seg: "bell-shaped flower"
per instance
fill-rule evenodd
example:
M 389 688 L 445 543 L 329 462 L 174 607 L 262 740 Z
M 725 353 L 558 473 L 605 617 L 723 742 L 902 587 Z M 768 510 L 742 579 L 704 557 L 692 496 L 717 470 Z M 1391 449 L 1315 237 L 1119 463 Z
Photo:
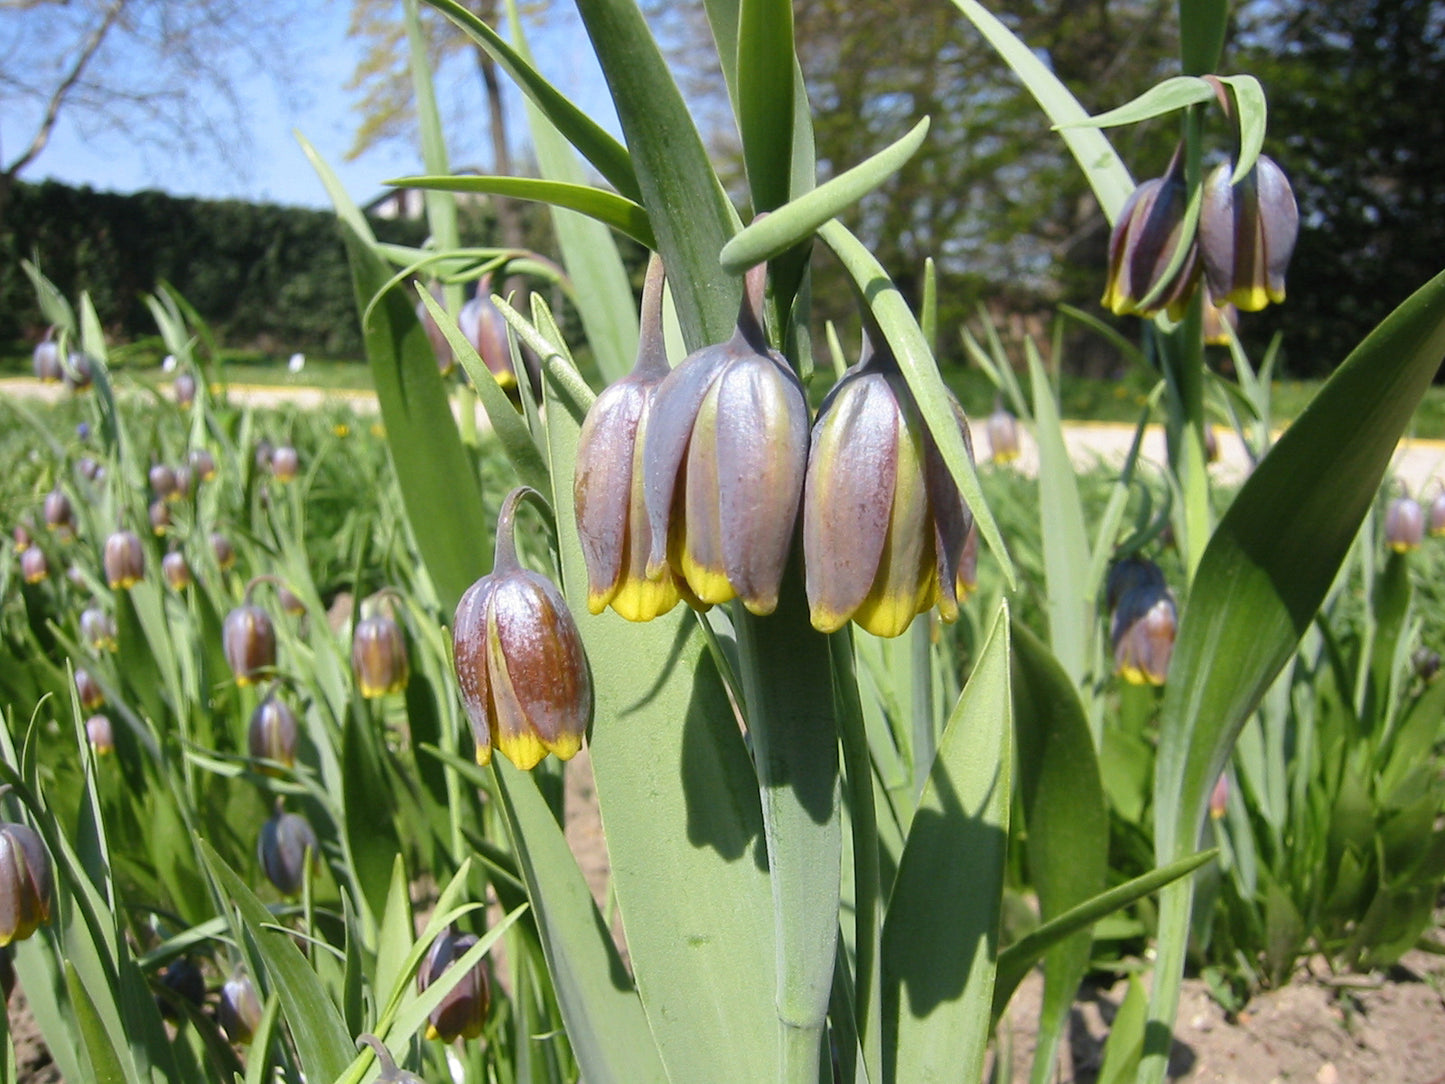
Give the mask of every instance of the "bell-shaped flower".
M 1018 420 L 1003 404 L 999 398 L 987 420 L 987 431 L 992 457 L 995 462 L 1003 463 L 1010 462 L 1018 458 L 1020 454 L 1020 446 Z
M 277 646 L 274 626 L 266 611 L 248 602 L 229 611 L 223 623 L 222 642 L 225 656 L 238 685 L 244 686 L 254 683 L 276 666 Z
M 353 672 L 357 687 L 363 697 L 369 699 L 379 698 L 404 690 L 409 680 L 409 659 L 404 632 L 394 618 L 384 613 L 374 613 L 359 621 L 354 629 L 351 656 Z
M 232 1043 L 243 1045 L 250 1044 L 261 1021 L 263 1009 L 253 982 L 245 971 L 239 969 L 222 985 L 216 1009 L 217 1022 Z
M 800 381 L 782 356 L 768 346 L 760 318 L 766 266 L 751 270 L 735 333 L 729 341 L 694 352 L 664 379 L 654 401 L 644 445 L 644 490 L 652 540 L 647 575 L 662 578 L 669 568 L 685 581 L 695 605 L 707 606 L 739 598 L 750 612 L 764 616 L 776 608 L 780 585 L 793 537 L 806 466 L 810 414 Z
M 178 592 L 189 586 L 194 581 L 189 566 L 183 553 L 178 550 L 171 550 L 162 559 L 162 574 L 168 586 Z
M 158 499 L 165 500 L 174 500 L 179 497 L 175 470 L 166 464 L 157 463 L 151 466 L 148 472 L 148 480 L 153 492 Z
M 454 665 L 476 743 L 476 762 L 489 764 L 494 745 L 518 767 L 528 771 L 550 752 L 565 761 L 579 750 L 593 710 L 592 686 L 581 635 L 561 593 L 546 577 L 519 566 L 512 526 L 518 500 L 534 491 L 521 488 L 510 493 L 499 516 L 494 570 L 469 587 L 458 605 L 453 626 Z
M 916 616 L 937 604 L 945 621 L 957 619 L 958 599 L 968 591 L 960 576 L 971 517 L 891 354 L 882 351 L 866 357 L 839 382 L 824 402 L 812 434 L 803 510 L 804 563 L 812 624 L 821 631 L 834 632 L 852 619 L 875 636 L 899 636 Z M 952 404 L 966 447 L 971 447 L 961 409 Z
M 89 356 L 81 352 L 73 351 L 68 356 L 64 369 L 64 382 L 73 393 L 87 390 L 92 386 L 96 364 Z
M 103 553 L 103 564 L 109 586 L 114 590 L 130 589 L 144 578 L 144 550 L 139 536 L 128 530 L 121 530 L 111 534 L 106 540 Z
M 299 454 L 296 448 L 290 445 L 280 445 L 273 450 L 270 461 L 270 470 L 273 478 L 280 483 L 287 483 L 295 479 L 299 472 Z
M 82 640 L 89 644 L 93 649 L 113 652 L 118 649 L 118 633 L 115 618 L 98 606 L 89 606 L 80 614 L 79 629 Z
M 223 571 L 231 569 L 236 564 L 236 555 L 233 545 L 227 537 L 219 532 L 213 532 L 208 536 L 214 558 L 219 568 Z
M 1195 287 L 1198 270 L 1198 254 L 1195 239 L 1184 234 L 1188 193 L 1181 152 L 1177 151 L 1165 176 L 1142 182 L 1128 198 L 1114 224 L 1110 237 L 1108 276 L 1101 304 L 1116 315 L 1153 316 L 1167 309 L 1172 317 L 1180 317 Z M 1186 246 L 1182 260 L 1174 263 L 1181 246 Z
M 32 545 L 20 553 L 20 567 L 22 577 L 25 583 L 33 584 L 41 582 L 48 578 L 49 572 L 49 563 L 45 552 L 38 547 Z
M 1236 183 L 1232 182 L 1234 162 L 1220 163 L 1204 182 L 1198 233 L 1198 241 L 1210 295 L 1219 304 L 1232 303 L 1244 312 L 1254 312 L 1285 299 L 1285 273 L 1298 235 L 1298 211 L 1293 192 L 1281 168 L 1266 156 L 1260 156 L 1252 169 Z
M 113 726 L 109 718 L 100 712 L 87 717 L 85 724 L 87 739 L 96 755 L 103 756 L 114 752 L 115 747 Z
M 289 768 L 294 764 L 299 732 L 299 723 L 293 709 L 272 690 L 252 712 L 248 728 L 248 750 L 252 759 L 271 762 Z M 260 770 L 266 774 L 277 774 L 275 769 L 263 765 Z
M 478 961 L 452 988 L 429 1015 L 426 1037 L 449 1043 L 458 1038 L 474 1039 L 481 1035 L 486 1023 L 490 1002 L 490 984 L 484 962 Z M 423 993 L 478 942 L 476 935 L 457 933 L 449 926 L 436 938 L 417 970 L 418 993 Z
M 513 363 L 507 323 L 505 318 L 492 300 L 492 275 L 487 273 L 478 283 L 475 296 L 464 305 L 458 314 L 458 327 L 473 346 L 498 385 L 508 391 L 519 386 Z
M 1153 562 L 1137 557 L 1129 557 L 1115 565 L 1109 575 L 1106 588 L 1108 607 L 1111 613 L 1111 642 L 1114 652 L 1116 673 L 1132 684 L 1162 685 L 1166 678 L 1177 629 L 1177 608 L 1162 571 Z
M 299 814 L 284 812 L 279 798 L 275 810 L 263 827 L 258 840 L 258 858 L 264 873 L 274 886 L 285 896 L 295 896 L 301 891 L 308 867 L 315 868 L 319 853 L 319 842 L 314 830 L 306 819 Z
M 1432 536 L 1445 536 L 1445 488 L 1443 488 L 1430 503 L 1428 514 L 1428 533 Z
M 642 302 L 641 334 L 637 362 L 632 372 L 603 391 L 589 409 L 578 439 L 574 485 L 574 499 L 578 532 L 589 579 L 588 606 L 594 615 L 610 606 L 627 620 L 645 621 L 669 611 L 681 598 L 678 580 L 670 571 L 651 579 L 645 572 L 653 542 L 646 510 L 643 480 L 643 456 L 645 437 L 658 387 L 669 373 L 662 331 L 663 268 L 656 255 L 649 266 Z
M 73 677 L 77 698 L 84 711 L 92 712 L 105 705 L 105 695 L 104 691 L 94 675 L 84 668 L 76 668 Z
M 52 338 L 54 327 L 47 331 L 44 339 L 35 347 L 32 356 L 33 372 L 36 379 L 43 383 L 60 383 L 64 377 L 64 370 L 61 362 L 58 343 Z
M 1423 540 L 1425 532 L 1425 514 L 1418 501 L 1408 496 L 1401 496 L 1393 499 L 1387 507 L 1384 528 L 1386 545 L 1394 552 L 1403 553 L 1419 548 Z
M 43 517 L 47 528 L 63 537 L 73 536 L 75 525 L 73 507 L 67 495 L 60 488 L 55 488 L 47 494 L 43 504 Z
M 177 405 L 187 409 L 193 404 L 197 391 L 197 382 L 194 374 L 189 371 L 182 371 L 176 375 L 172 385 L 172 393 Z
M 53 876 L 50 856 L 38 833 L 27 825 L 16 823 L 2 823 L 0 827 L 0 947 L 26 939 L 50 919 L 53 889 Z

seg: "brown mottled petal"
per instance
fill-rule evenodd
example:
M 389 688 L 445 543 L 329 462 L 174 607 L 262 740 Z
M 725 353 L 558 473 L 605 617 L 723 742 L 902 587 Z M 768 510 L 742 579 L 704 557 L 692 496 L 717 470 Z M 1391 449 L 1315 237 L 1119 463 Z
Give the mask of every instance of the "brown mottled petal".
M 808 408 L 800 388 L 783 365 L 772 359 L 753 355 L 734 364 L 720 381 L 716 451 L 718 463 L 723 555 L 728 579 L 748 610 L 756 614 L 769 614 L 776 608 L 779 589 L 791 544 L 803 488 L 809 439 Z
M 499 584 L 486 615 L 485 647 L 491 684 L 492 730 L 495 746 L 519 769 L 530 770 L 546 756 L 547 749 L 532 725 L 528 706 L 523 706 L 522 697 L 536 694 L 530 683 L 540 678 L 544 686 L 550 683 L 552 675 L 538 674 L 535 662 L 524 655 L 533 648 L 530 642 L 534 635 L 531 592 L 514 577 L 508 576 Z M 516 626 L 508 644 L 503 645 L 503 629 L 512 627 Z
M 495 711 L 491 695 L 490 655 L 487 644 L 491 598 L 497 580 L 493 574 L 481 578 L 463 595 L 455 615 L 453 629 L 454 664 L 464 704 L 474 735 L 477 763 L 484 765 L 490 762 Z
M 840 629 L 870 591 L 882 554 L 892 505 L 897 459 L 898 407 L 882 375 L 866 374 L 847 380 L 814 427 L 807 466 L 803 512 L 803 536 L 807 592 L 814 624 L 825 631 Z
M 622 380 L 602 392 L 589 410 L 578 438 L 574 492 L 578 531 L 589 580 L 589 609 L 599 613 L 616 590 L 623 571 L 623 552 L 628 531 L 633 485 L 634 446 L 637 441 L 639 423 L 645 411 L 648 393 L 631 380 Z

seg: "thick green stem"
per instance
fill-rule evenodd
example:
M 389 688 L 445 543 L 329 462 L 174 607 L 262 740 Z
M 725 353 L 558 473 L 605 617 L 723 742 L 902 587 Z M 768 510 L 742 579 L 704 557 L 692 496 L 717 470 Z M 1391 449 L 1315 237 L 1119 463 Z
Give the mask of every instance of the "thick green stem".
M 795 558 L 783 583 L 778 609 L 764 618 L 736 607 L 735 614 L 748 725 L 760 787 L 773 899 L 777 966 L 775 1000 L 782 1033 L 779 1084 L 810 1084 L 818 1079 L 823 1035 L 837 952 L 841 866 L 838 741 L 835 718 L 829 639 L 811 627 L 799 566 Z

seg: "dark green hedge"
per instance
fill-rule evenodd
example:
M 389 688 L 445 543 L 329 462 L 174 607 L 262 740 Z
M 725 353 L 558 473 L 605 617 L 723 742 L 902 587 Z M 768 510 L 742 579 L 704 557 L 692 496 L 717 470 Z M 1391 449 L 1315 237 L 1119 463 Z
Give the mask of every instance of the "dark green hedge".
M 169 281 L 199 311 L 226 346 L 284 354 L 297 350 L 319 355 L 361 357 L 362 346 L 343 245 L 333 213 L 272 205 L 176 198 L 153 190 L 125 195 L 49 183 L 17 185 L 0 226 L 0 342 L 37 337 L 43 321 L 20 259 L 32 258 L 69 298 L 87 289 L 107 330 L 123 341 L 156 333 L 142 295 Z M 377 219 L 372 223 L 381 239 L 415 246 L 425 238 L 425 223 Z M 489 223 L 473 222 L 468 232 L 484 230 Z

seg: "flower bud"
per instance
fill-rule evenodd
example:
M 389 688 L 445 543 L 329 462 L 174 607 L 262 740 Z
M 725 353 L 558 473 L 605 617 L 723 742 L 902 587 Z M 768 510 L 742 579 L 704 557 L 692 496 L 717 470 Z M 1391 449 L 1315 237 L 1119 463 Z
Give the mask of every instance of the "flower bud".
M 115 748 L 113 728 L 110 719 L 104 714 L 96 713 L 88 717 L 85 723 L 87 738 L 96 755 L 104 756 L 113 753 Z
M 103 554 L 103 564 L 109 586 L 114 590 L 130 589 L 144 578 L 144 552 L 140 538 L 135 533 L 128 530 L 121 530 L 111 534 L 106 541 Z
M 451 990 L 430 1014 L 426 1037 L 449 1043 L 460 1037 L 470 1039 L 480 1036 L 485 1026 L 490 1002 L 490 986 L 484 962 L 478 961 Z M 478 942 L 478 938 L 470 934 L 458 934 L 448 927 L 433 942 L 417 971 L 418 992 L 422 993 Z
M 1212 791 L 1209 804 L 1209 814 L 1211 819 L 1217 821 L 1222 819 L 1226 814 L 1230 787 L 1227 772 L 1221 772 Z
M 1407 495 L 1392 500 L 1387 508 L 1384 527 L 1386 544 L 1393 552 L 1404 553 L 1417 549 L 1422 543 L 1425 531 L 1425 514 L 1419 503 Z
M 38 833 L 25 824 L 3 823 L 0 827 L 0 947 L 26 939 L 50 919 L 53 886 L 51 859 Z
M 170 509 L 164 500 L 158 500 L 151 503 L 148 509 L 148 518 L 155 536 L 164 536 L 172 524 Z
M 58 344 L 51 338 L 53 327 L 33 350 L 32 361 L 34 375 L 41 383 L 60 383 L 64 376 L 63 368 L 61 363 Z
M 987 430 L 993 461 L 1001 463 L 1009 462 L 1018 458 L 1020 454 L 1018 419 L 998 400 L 987 421 Z
M 299 729 L 297 717 L 288 704 L 273 692 L 265 697 L 252 714 L 248 730 L 248 747 L 250 755 L 254 759 L 274 762 L 288 768 L 294 765 Z M 279 774 L 263 766 L 260 770 L 267 774 Z
M 409 661 L 404 632 L 393 618 L 384 614 L 374 614 L 358 622 L 353 632 L 352 653 L 353 674 L 358 688 L 364 698 L 375 699 L 405 690 L 409 677 Z
M 118 648 L 116 623 L 113 616 L 97 606 L 89 606 L 80 614 L 79 627 L 81 638 L 94 649 L 115 652 Z
M 518 489 L 509 494 L 499 517 L 494 571 L 475 582 L 461 598 L 453 624 L 454 663 L 463 699 L 475 737 L 477 763 L 489 764 L 494 745 L 520 769 L 529 770 L 550 752 L 567 761 L 579 750 L 593 710 L 592 686 L 580 633 L 560 592 L 547 578 L 519 566 L 511 530 L 516 504 L 530 490 Z
M 29 528 L 24 524 L 18 524 L 13 528 L 12 537 L 16 554 L 24 553 L 33 543 Z
M 1254 312 L 1285 299 L 1285 274 L 1298 234 L 1298 211 L 1293 192 L 1281 168 L 1266 156 L 1260 156 L 1251 170 L 1237 183 L 1232 183 L 1233 161 L 1222 163 L 1205 179 L 1199 220 L 1198 241 L 1210 294 L 1219 304 L 1232 303 L 1244 312 Z
M 174 469 L 175 481 L 174 500 L 182 500 L 189 498 L 193 487 L 193 472 L 189 465 L 184 464 Z
M 735 334 L 728 342 L 697 350 L 666 376 L 657 390 L 644 440 L 644 490 L 652 542 L 647 575 L 660 579 L 669 568 L 685 581 L 693 599 L 704 607 L 738 597 L 749 611 L 762 616 L 775 610 L 802 494 L 809 435 L 809 411 L 801 384 L 782 356 L 768 347 L 759 316 L 767 267 L 760 265 L 750 272 Z
M 86 456 L 79 459 L 76 464 L 76 471 L 79 476 L 88 482 L 96 483 L 103 475 L 103 470 L 98 462 L 90 456 Z
M 185 1019 L 185 1010 L 178 1007 L 182 1004 L 199 1009 L 204 1002 L 206 990 L 204 977 L 199 967 L 189 957 L 178 957 L 163 969 L 158 977 L 157 984 L 161 991 L 155 998 L 157 1006 L 165 1019 L 175 1022 Z
M 939 605 L 943 620 L 956 620 L 959 600 L 968 590 L 959 579 L 971 518 L 891 354 L 871 352 L 841 380 L 825 400 L 813 430 L 803 508 L 803 537 L 807 590 L 813 626 L 823 632 L 837 631 L 851 619 L 872 634 L 884 637 L 900 636 L 916 615 Z M 956 402 L 952 405 L 966 446 L 971 448 L 966 423 Z
M 244 970 L 237 970 L 221 987 L 217 1008 L 217 1021 L 231 1042 L 240 1045 L 250 1044 L 261 1021 L 263 1010 L 254 985 Z
M 277 588 L 277 595 L 278 601 L 284 613 L 293 616 L 300 616 L 306 614 L 306 607 L 303 601 L 288 587 L 280 584 Z
M 1180 317 L 1194 289 L 1198 268 L 1197 246 L 1192 238 L 1188 239 L 1188 251 L 1183 261 L 1170 277 L 1164 277 L 1183 239 L 1188 192 L 1183 169 L 1183 155 L 1177 151 L 1165 176 L 1143 182 L 1128 198 L 1114 224 L 1109 243 L 1109 269 L 1102 305 L 1116 315 L 1138 315 L 1147 318 L 1167 309 L 1172 317 Z
M 507 390 L 516 388 L 518 383 L 512 360 L 512 355 L 506 320 L 491 298 L 492 275 L 486 274 L 478 283 L 475 296 L 464 305 L 458 314 L 458 327 L 473 346 L 499 386 Z
M 1445 490 L 1442 490 L 1433 500 L 1430 505 L 1428 515 L 1428 531 L 1431 536 L 1445 536 Z
M 166 582 L 171 589 L 178 592 L 191 585 L 193 581 L 191 571 L 183 553 L 177 550 L 173 550 L 164 555 L 162 562 L 162 573 Z
M 174 470 L 166 464 L 157 463 L 150 467 L 148 474 L 148 480 L 152 490 L 157 498 L 163 500 L 174 500 L 177 496 L 177 482 Z
M 273 450 L 270 462 L 270 468 L 273 478 L 280 483 L 287 483 L 295 479 L 299 470 L 299 454 L 293 446 L 287 445 L 282 445 Z
M 226 536 L 217 532 L 212 532 L 209 537 L 213 554 L 219 568 L 223 571 L 228 570 L 234 566 L 236 559 L 234 548 Z
M 639 355 L 632 372 L 603 391 L 592 404 L 582 426 L 577 445 L 574 496 L 578 532 L 589 579 L 588 608 L 595 615 L 609 606 L 629 621 L 646 621 L 669 611 L 681 597 L 677 577 L 670 571 L 653 580 L 645 573 L 652 540 L 646 509 L 643 482 L 643 453 L 646 429 L 657 389 L 668 373 L 661 318 L 663 275 L 661 260 L 653 257 L 644 289 Z
M 1177 624 L 1177 609 L 1162 572 L 1153 562 L 1136 557 L 1130 557 L 1116 564 L 1110 573 L 1106 589 L 1111 616 L 1111 640 L 1115 657 L 1115 672 L 1131 684 L 1163 685 L 1172 654 Z
M 309 822 L 302 815 L 283 812 L 279 799 L 274 813 L 263 826 L 258 842 L 258 857 L 264 873 L 274 886 L 285 896 L 297 896 L 303 886 L 308 864 L 315 870 L 319 854 L 319 841 Z
M 26 583 L 34 584 L 45 580 L 49 574 L 48 559 L 45 554 L 39 547 L 31 546 L 20 553 L 20 566 L 22 577 Z
M 230 611 L 223 622 L 223 647 L 226 658 L 238 685 L 245 686 L 257 681 L 276 665 L 277 649 L 274 627 L 268 614 L 258 606 L 247 603 Z
M 196 479 L 200 481 L 209 481 L 215 477 L 217 470 L 213 455 L 208 449 L 198 448 L 190 451 L 188 458 L 189 464 Z
M 47 528 L 60 534 L 65 538 L 74 534 L 74 521 L 72 505 L 65 493 L 57 487 L 47 494 L 43 507 L 43 515 Z
M 87 670 L 83 668 L 77 668 L 74 672 L 74 681 L 79 702 L 82 708 L 91 713 L 105 704 L 105 696 L 103 690 L 93 675 Z
M 177 404 L 184 408 L 188 408 L 193 404 L 197 391 L 197 382 L 195 377 L 190 371 L 182 371 L 175 376 L 172 386 L 172 393 Z

